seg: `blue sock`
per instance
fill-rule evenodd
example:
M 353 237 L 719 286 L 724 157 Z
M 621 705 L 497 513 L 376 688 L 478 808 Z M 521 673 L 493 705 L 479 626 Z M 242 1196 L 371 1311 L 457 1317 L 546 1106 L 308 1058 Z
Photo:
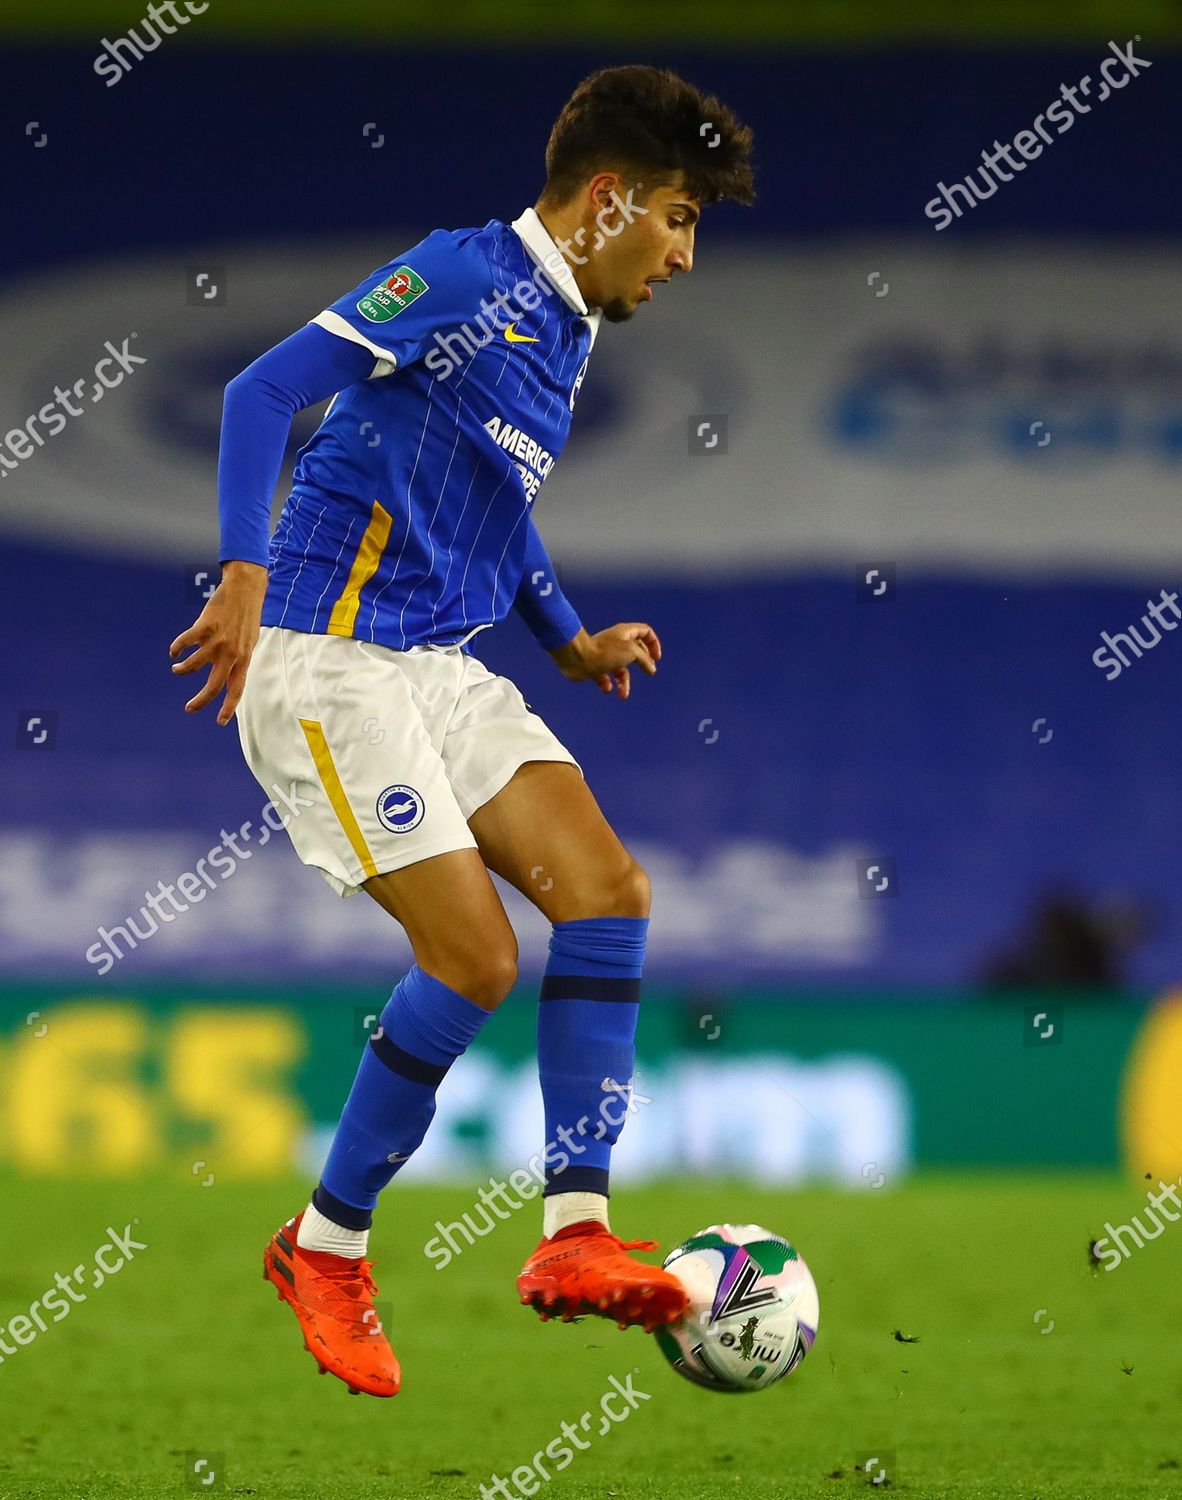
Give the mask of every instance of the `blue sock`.
M 574 1190 L 608 1194 L 610 1154 L 626 1116 L 634 1067 L 640 985 L 649 918 L 601 917 L 554 923 L 538 1010 L 538 1058 L 546 1127 L 546 1195 Z
M 436 1092 L 452 1062 L 465 1051 L 491 1014 L 415 965 L 394 990 L 368 1043 L 312 1201 L 319 1212 L 347 1229 L 369 1228 L 377 1196 L 422 1142 L 436 1110 Z

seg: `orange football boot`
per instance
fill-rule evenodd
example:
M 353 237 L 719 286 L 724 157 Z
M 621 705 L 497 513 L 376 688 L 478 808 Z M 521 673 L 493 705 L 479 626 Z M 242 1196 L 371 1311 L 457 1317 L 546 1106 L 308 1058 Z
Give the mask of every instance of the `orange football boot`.
M 620 1328 L 640 1324 L 647 1333 L 682 1316 L 689 1302 L 684 1287 L 670 1272 L 634 1259 L 627 1251 L 657 1249 L 656 1241 L 622 1241 L 598 1221 L 586 1221 L 562 1228 L 553 1238 L 543 1238 L 527 1262 L 516 1284 L 522 1304 L 532 1306 L 544 1322 L 559 1314 L 565 1323 L 585 1314 L 614 1318 Z
M 346 1383 L 352 1396 L 363 1392 L 378 1397 L 391 1397 L 399 1391 L 401 1370 L 384 1332 L 373 1299 L 377 1290 L 369 1261 L 301 1249 L 296 1242 L 302 1213 L 275 1234 L 264 1252 L 264 1279 L 274 1284 L 280 1299 L 291 1306 L 303 1332 L 305 1347 L 315 1358 L 321 1374 L 331 1373 Z

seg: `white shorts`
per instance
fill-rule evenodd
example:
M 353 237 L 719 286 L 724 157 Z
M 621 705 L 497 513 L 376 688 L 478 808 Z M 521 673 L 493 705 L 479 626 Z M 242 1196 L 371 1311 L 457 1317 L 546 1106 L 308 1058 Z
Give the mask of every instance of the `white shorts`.
M 509 782 L 520 765 L 535 760 L 578 763 L 539 717 L 530 711 L 517 687 L 457 647 L 416 646 L 403 652 L 357 639 L 264 627 L 253 655 L 236 716 L 246 761 L 269 797 L 277 786 L 313 803 L 288 818 L 287 830 L 302 861 L 317 868 L 340 895 L 353 895 L 367 879 L 451 850 L 477 847 L 466 820 Z

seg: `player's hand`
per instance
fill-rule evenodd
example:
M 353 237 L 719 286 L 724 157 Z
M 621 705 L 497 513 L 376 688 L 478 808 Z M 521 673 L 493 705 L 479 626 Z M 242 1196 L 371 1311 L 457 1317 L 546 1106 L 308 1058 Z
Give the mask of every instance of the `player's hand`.
M 572 681 L 595 680 L 602 691 L 609 694 L 616 691 L 622 700 L 630 694 L 630 668 L 634 664 L 650 675 L 655 675 L 661 655 L 661 644 L 651 625 L 640 622 L 620 623 L 591 636 L 584 628 L 571 642 L 550 653 L 565 677 Z
M 225 688 L 225 697 L 216 717 L 219 725 L 226 726 L 232 719 L 244 687 L 248 665 L 260 631 L 260 616 L 269 573 L 265 567 L 242 561 L 229 561 L 223 565 L 223 578 L 193 625 L 174 640 L 168 651 L 174 662 L 171 671 L 178 676 L 190 674 L 208 665 L 211 671 L 203 687 L 185 704 L 185 712 L 194 713 L 205 707 Z M 194 647 L 188 656 L 176 660 L 187 647 Z

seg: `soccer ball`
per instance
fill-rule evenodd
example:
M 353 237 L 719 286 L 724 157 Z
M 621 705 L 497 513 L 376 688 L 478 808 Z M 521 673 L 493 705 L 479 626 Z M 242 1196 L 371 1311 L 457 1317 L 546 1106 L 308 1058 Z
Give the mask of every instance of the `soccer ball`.
M 819 1299 L 812 1275 L 794 1247 L 786 1240 L 757 1225 L 714 1225 L 691 1236 L 670 1253 L 663 1265 L 683 1283 L 690 1300 L 682 1319 L 656 1330 L 657 1344 L 674 1369 L 688 1380 L 715 1391 L 737 1393 L 761 1390 L 778 1382 L 801 1364 L 814 1342 L 819 1322 Z

